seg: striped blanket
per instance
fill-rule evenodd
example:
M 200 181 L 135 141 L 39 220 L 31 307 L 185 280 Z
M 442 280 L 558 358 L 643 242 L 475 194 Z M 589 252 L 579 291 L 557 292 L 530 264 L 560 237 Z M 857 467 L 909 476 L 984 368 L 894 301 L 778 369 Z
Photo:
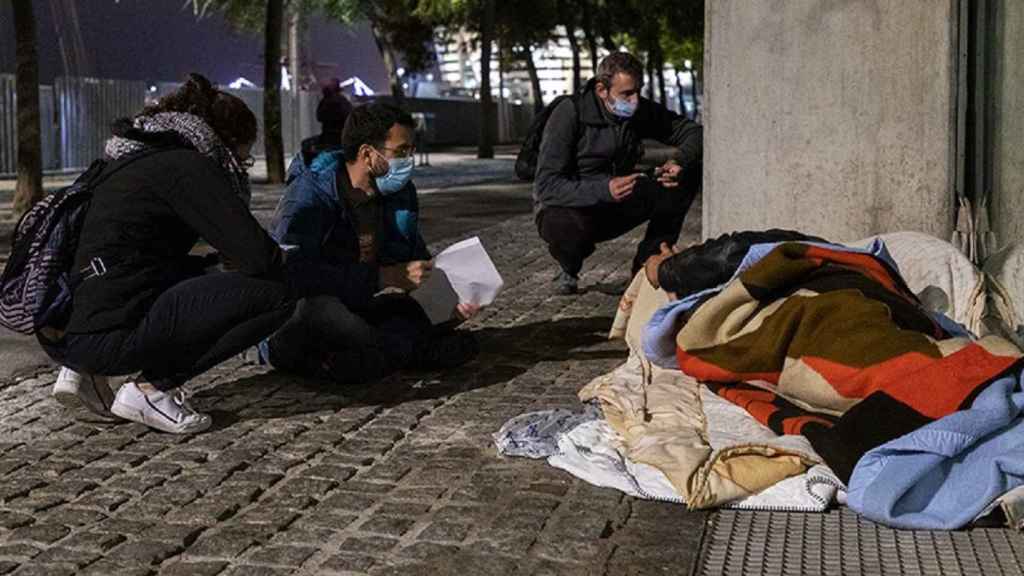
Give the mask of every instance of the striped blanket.
M 799 434 L 808 438 L 816 451 L 844 482 L 848 480 L 856 463 L 865 452 L 953 412 L 969 407 L 984 387 L 1019 363 L 1021 351 L 995 335 L 976 340 L 948 333 L 922 306 L 897 272 L 882 259 L 860 252 L 851 252 L 820 245 L 783 243 L 697 308 L 676 336 L 678 365 L 684 373 L 708 384 L 717 394 L 737 404 L 779 434 Z

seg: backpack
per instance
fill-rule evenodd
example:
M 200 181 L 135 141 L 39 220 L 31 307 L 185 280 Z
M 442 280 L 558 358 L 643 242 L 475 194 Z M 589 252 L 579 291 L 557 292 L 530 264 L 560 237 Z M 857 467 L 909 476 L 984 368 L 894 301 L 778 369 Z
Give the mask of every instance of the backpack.
M 81 231 L 94 189 L 109 176 L 132 161 L 157 150 L 149 149 L 115 161 L 97 160 L 69 186 L 47 195 L 22 216 L 13 232 L 10 256 L 0 276 L 0 325 L 23 334 L 33 334 L 45 327 L 61 328 L 67 321 L 70 313 L 71 296 L 76 286 L 88 276 L 106 274 L 106 267 L 102 260 L 97 258 L 84 270 L 72 271 Z
M 581 126 L 578 115 L 578 94 L 559 95 L 533 118 L 525 139 L 516 158 L 515 173 L 523 181 L 533 181 L 535 177 L 540 146 L 545 126 L 553 111 L 564 99 L 571 99 L 577 111 L 577 141 L 581 132 Z

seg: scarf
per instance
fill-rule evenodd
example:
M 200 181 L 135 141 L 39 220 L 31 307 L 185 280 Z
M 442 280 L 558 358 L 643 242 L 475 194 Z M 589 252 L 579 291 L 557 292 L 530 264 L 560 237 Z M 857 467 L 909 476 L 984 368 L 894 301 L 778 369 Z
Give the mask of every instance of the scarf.
M 178 112 L 162 112 L 151 116 L 138 116 L 130 120 L 126 119 L 115 123 L 112 137 L 106 141 L 105 154 L 111 159 L 117 159 L 143 150 L 158 143 L 176 140 L 190 146 L 203 155 L 211 159 L 225 171 L 235 194 L 241 198 L 247 207 L 250 205 L 251 193 L 248 176 L 236 157 L 209 125 L 196 115 Z

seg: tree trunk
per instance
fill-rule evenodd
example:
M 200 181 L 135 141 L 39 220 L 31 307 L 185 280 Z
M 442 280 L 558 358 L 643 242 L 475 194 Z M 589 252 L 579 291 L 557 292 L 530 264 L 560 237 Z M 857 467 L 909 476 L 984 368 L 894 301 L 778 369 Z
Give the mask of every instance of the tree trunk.
M 578 93 L 581 88 L 581 64 L 579 43 L 576 37 L 576 31 L 571 21 L 567 19 L 564 25 L 566 33 L 570 46 L 572 54 L 572 68 L 573 92 Z
M 18 217 L 43 197 L 38 74 L 38 58 L 35 23 L 31 0 L 13 0 L 13 18 L 16 36 L 16 74 L 17 132 L 18 136 L 17 153 L 17 181 L 13 204 L 14 217 Z
M 649 50 L 646 55 L 645 62 L 647 81 L 647 98 L 653 101 L 655 100 L 655 75 L 654 68 L 655 70 L 653 51 Z
M 398 105 L 403 105 L 405 100 L 405 95 L 401 79 L 398 74 L 398 61 L 393 50 L 385 37 L 383 32 L 377 23 L 372 23 L 371 28 L 375 41 L 377 47 L 382 57 L 384 65 L 389 77 L 389 86 L 391 94 Z
M 481 69 L 480 110 L 480 139 L 478 145 L 478 158 L 485 159 L 494 157 L 494 112 L 491 88 L 490 70 L 491 66 L 491 46 L 494 34 L 495 20 L 495 0 L 481 0 L 483 16 L 480 29 L 481 52 L 480 71 Z
M 533 59 L 532 46 L 526 45 L 523 51 L 523 56 L 526 63 L 528 74 L 530 79 L 533 98 L 533 105 L 535 114 L 539 114 L 544 109 L 545 105 L 538 72 L 535 63 Z
M 507 141 L 508 125 L 506 102 L 504 94 L 505 85 L 504 74 L 504 60 L 502 47 L 499 40 L 498 76 L 499 80 L 498 109 L 498 132 L 496 140 L 499 143 Z
M 594 31 L 594 24 L 591 3 L 588 1 L 583 2 L 583 30 L 591 62 L 591 68 L 592 76 L 597 76 L 598 60 L 598 53 L 597 38 Z
M 283 0 L 269 0 L 266 13 L 264 55 L 264 131 L 265 153 L 269 183 L 275 184 L 284 182 L 285 170 L 282 134 L 281 85 L 281 50 L 282 30 L 284 17 Z
M 655 64 L 656 66 L 656 76 L 658 83 L 660 104 L 667 105 L 668 100 L 667 99 L 664 72 L 664 60 L 659 46 L 656 52 Z

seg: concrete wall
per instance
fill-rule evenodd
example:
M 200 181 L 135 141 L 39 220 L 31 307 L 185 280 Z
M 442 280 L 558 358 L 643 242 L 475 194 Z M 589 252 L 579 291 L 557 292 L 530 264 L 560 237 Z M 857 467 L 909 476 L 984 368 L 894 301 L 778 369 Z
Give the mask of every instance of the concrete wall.
M 953 0 L 714 0 L 706 3 L 704 234 L 710 237 L 730 230 L 789 227 L 843 241 L 894 230 L 918 230 L 948 239 L 952 229 L 954 75 L 955 37 Z
M 992 20 L 995 29 L 992 38 L 993 61 L 992 78 L 993 99 L 992 138 L 992 196 L 990 210 L 993 228 L 1000 246 L 1012 243 L 1024 245 L 1024 58 L 1024 3 L 1020 0 L 988 0 L 994 12 Z

